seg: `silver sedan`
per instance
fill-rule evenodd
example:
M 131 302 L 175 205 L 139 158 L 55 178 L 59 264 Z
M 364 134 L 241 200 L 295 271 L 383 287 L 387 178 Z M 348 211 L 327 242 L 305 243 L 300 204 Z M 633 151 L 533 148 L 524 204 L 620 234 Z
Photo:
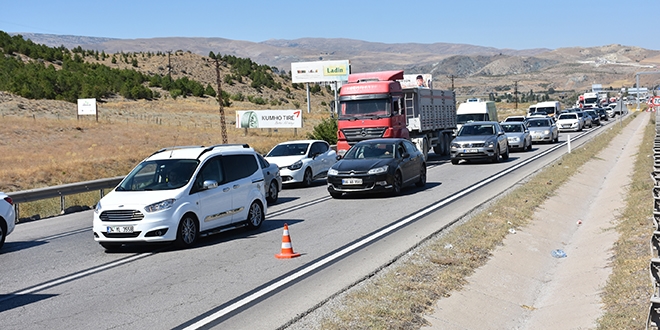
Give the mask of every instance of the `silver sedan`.
M 558 142 L 559 138 L 559 130 L 553 120 L 548 118 L 531 118 L 527 123 L 532 139 L 533 143 L 546 142 Z
M 517 149 L 522 151 L 531 150 L 532 148 L 532 138 L 529 130 L 524 122 L 502 122 L 501 125 L 504 131 L 511 149 Z

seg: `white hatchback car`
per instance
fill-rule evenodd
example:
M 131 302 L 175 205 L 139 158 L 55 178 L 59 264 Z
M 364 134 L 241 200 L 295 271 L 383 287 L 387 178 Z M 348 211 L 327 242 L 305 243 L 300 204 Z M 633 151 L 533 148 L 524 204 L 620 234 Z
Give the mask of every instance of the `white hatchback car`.
M 313 180 L 327 176 L 327 172 L 337 161 L 337 156 L 335 152 L 326 141 L 320 140 L 300 140 L 281 143 L 277 145 L 268 152 L 265 157 L 270 162 L 279 166 L 283 184 L 300 183 L 305 186 L 310 186 Z
M 152 242 L 175 242 L 178 247 L 184 248 L 192 246 L 199 236 L 239 227 L 259 228 L 265 218 L 266 208 L 264 175 L 255 151 L 247 145 L 218 145 L 207 147 L 177 147 L 161 149 L 138 164 L 119 184 L 116 188 L 101 199 L 95 209 L 93 221 L 94 239 L 107 250 L 114 250 L 127 243 Z
M 12 199 L 7 194 L 0 192 L 0 249 L 3 246 L 7 236 L 13 232 L 15 225 L 16 218 Z

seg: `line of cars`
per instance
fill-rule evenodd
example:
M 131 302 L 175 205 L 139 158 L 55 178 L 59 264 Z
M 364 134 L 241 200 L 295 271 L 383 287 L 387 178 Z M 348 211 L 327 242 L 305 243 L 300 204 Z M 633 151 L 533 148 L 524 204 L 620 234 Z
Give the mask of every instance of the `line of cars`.
M 460 161 L 483 160 L 490 160 L 498 163 L 501 159 L 508 160 L 510 151 L 531 151 L 533 143 L 554 142 L 559 141 L 559 130 L 552 118 L 542 114 L 534 114 L 528 117 L 522 116 L 511 116 L 499 123 L 494 121 L 478 122 L 469 122 L 462 126 L 451 144 L 450 157 L 452 164 L 457 165 Z
M 283 185 L 295 185 L 310 186 L 315 179 L 326 178 L 328 192 L 334 198 L 340 198 L 347 194 L 371 192 L 388 192 L 397 196 L 407 184 L 422 187 L 426 184 L 426 157 L 407 139 L 370 139 L 355 144 L 343 157 L 339 157 L 327 142 L 319 140 L 302 140 L 280 143 L 263 156 L 246 145 L 228 145 L 177 147 L 159 150 L 138 164 L 115 189 L 102 198 L 95 208 L 93 224 L 94 239 L 108 250 L 116 250 L 125 243 L 144 242 L 173 242 L 183 248 L 192 246 L 200 236 L 239 227 L 258 228 L 264 220 L 268 204 L 275 203 Z M 551 118 L 541 116 L 523 117 L 509 117 L 502 123 L 493 121 L 469 122 L 462 126 L 451 144 L 450 158 L 453 165 L 462 160 L 486 159 L 495 162 L 508 159 L 510 150 L 530 151 L 533 143 L 558 141 L 559 129 Z M 11 221 L 12 226 L 0 223 L 0 246 L 14 227 Z

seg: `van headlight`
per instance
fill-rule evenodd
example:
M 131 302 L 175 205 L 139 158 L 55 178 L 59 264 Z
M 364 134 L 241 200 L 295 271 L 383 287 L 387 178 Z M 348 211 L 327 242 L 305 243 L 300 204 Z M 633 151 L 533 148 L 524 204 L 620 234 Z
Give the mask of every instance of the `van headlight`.
M 172 207 L 176 199 L 168 199 L 152 204 L 148 205 L 144 208 L 146 212 L 150 213 L 160 211 L 166 210 Z
M 96 205 L 94 212 L 95 210 L 95 213 L 99 214 L 101 209 L 101 202 L 99 201 Z

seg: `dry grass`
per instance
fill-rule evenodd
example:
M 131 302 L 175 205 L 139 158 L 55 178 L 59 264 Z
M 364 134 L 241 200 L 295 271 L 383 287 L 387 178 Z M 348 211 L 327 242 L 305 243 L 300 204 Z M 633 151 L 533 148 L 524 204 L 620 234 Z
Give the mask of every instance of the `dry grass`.
M 0 191 L 11 192 L 125 175 L 140 161 L 160 148 L 181 145 L 210 145 L 222 143 L 219 112 L 217 102 L 198 98 L 188 98 L 179 100 L 159 101 L 118 101 L 99 104 L 99 122 L 90 116 L 77 119 L 72 113 L 70 103 L 55 101 L 45 110 L 30 111 L 30 115 L 0 110 L 3 128 L 0 133 Z M 278 142 L 305 138 L 322 119 L 329 117 L 328 111 L 304 112 L 303 129 L 251 129 L 246 134 L 246 130 L 235 128 L 235 111 L 241 107 L 233 107 L 225 112 L 229 143 L 247 143 L 261 153 L 265 153 Z M 42 217 L 60 214 L 60 203 L 59 199 L 20 204 L 21 217 L 27 217 L 38 214 Z M 99 198 L 99 193 L 67 197 L 65 207 L 76 205 L 94 206 Z M 29 104 L 27 100 L 20 100 L 19 104 Z
M 499 199 L 493 201 L 482 210 L 478 210 L 464 218 L 449 231 L 440 233 L 381 273 L 374 274 L 373 278 L 357 286 L 343 295 L 341 306 L 320 322 L 320 329 L 417 329 L 425 324 L 424 315 L 431 311 L 434 303 L 464 285 L 468 276 L 488 261 L 494 248 L 501 244 L 509 229 L 525 226 L 532 217 L 535 210 L 565 182 L 571 177 L 567 173 L 573 173 L 603 149 L 622 130 L 618 125 L 612 125 L 610 129 L 586 145 L 574 150 L 531 178 L 525 183 Z M 646 187 L 645 194 L 640 200 L 648 201 L 650 188 Z M 642 219 L 648 232 L 648 217 Z M 526 200 L 522 205 L 513 201 Z M 643 173 L 648 179 L 648 170 Z M 631 121 L 630 116 L 625 122 Z
M 636 158 L 632 180 L 626 199 L 626 206 L 617 224 L 616 229 L 620 236 L 614 247 L 613 273 L 609 278 L 602 295 L 606 313 L 598 321 L 598 329 L 644 329 L 643 323 L 647 317 L 650 297 L 653 292 L 652 282 L 649 273 L 650 252 L 649 243 L 654 230 L 652 225 L 653 209 L 652 189 L 654 184 L 649 174 L 653 167 L 653 143 L 655 135 L 655 120 L 652 120 L 646 128 L 643 140 Z

